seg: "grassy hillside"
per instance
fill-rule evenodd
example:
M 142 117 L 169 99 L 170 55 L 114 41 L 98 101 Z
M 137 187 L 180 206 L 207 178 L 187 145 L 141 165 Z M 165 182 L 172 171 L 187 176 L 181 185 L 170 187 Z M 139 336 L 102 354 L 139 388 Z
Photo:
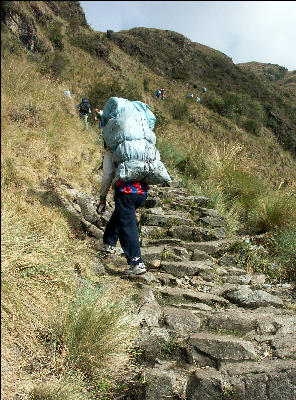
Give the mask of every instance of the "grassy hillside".
M 182 180 L 193 192 L 210 196 L 212 203 L 227 219 L 229 236 L 242 232 L 251 234 L 266 233 L 270 240 L 268 249 L 261 254 L 244 253 L 246 261 L 258 268 L 272 262 L 278 262 L 280 274 L 273 279 L 292 281 L 296 277 L 293 262 L 295 245 L 296 205 L 295 195 L 296 161 L 290 149 L 283 148 L 271 128 L 264 124 L 265 113 L 257 132 L 243 127 L 248 116 L 234 107 L 239 98 L 245 110 L 255 105 L 259 117 L 262 103 L 240 97 L 244 90 L 238 83 L 222 104 L 216 81 L 231 75 L 227 68 L 232 68 L 244 80 L 243 68 L 234 65 L 227 56 L 199 44 L 193 44 L 177 33 L 141 29 L 120 33 L 110 40 L 103 32 L 95 32 L 88 27 L 78 2 L 4 2 L 2 15 L 1 56 L 1 134 L 2 274 L 2 396 L 6 399 L 65 400 L 94 399 L 94 390 L 102 398 L 124 379 L 131 361 L 130 346 L 135 334 L 131 314 L 133 299 L 130 285 L 116 278 L 102 279 L 95 274 L 97 255 L 92 242 L 77 222 L 59 204 L 54 188 L 62 184 L 96 197 L 100 186 L 103 149 L 96 129 L 91 121 L 90 131 L 84 131 L 74 108 L 82 97 L 89 97 L 92 107 L 102 107 L 110 95 L 148 102 L 157 118 L 156 137 L 162 159 L 174 178 Z M 147 55 L 158 42 L 157 35 L 167 37 L 168 54 L 187 70 L 182 60 L 192 47 L 201 66 L 208 65 L 193 82 L 208 88 L 200 103 L 190 99 L 185 84 L 193 72 L 189 69 L 185 78 L 170 74 L 164 62 L 155 62 Z M 94 288 L 82 291 L 75 274 L 76 269 L 81 271 L 81 278 L 94 284 Z M 166 88 L 167 96 L 163 102 L 152 96 L 159 86 Z M 141 48 L 141 32 L 151 35 L 151 47 Z M 289 72 L 276 81 L 284 86 L 292 84 Z M 139 48 L 140 57 L 127 48 L 132 43 Z M 212 67 L 214 61 L 219 64 L 220 78 Z M 105 333 L 98 342 L 96 327 Z M 66 88 L 72 92 L 72 100 L 63 94 Z M 278 110 L 285 110 L 283 103 Z
M 295 102 L 289 91 L 279 85 L 270 84 L 285 76 L 289 73 L 285 67 L 256 63 L 234 65 L 231 58 L 220 52 L 198 43 L 192 42 L 182 35 L 171 31 L 163 31 L 155 29 L 135 28 L 128 31 L 121 31 L 112 35 L 110 39 L 131 56 L 135 57 L 158 74 L 162 76 L 184 82 L 189 82 L 198 86 L 197 92 L 201 93 L 202 86 L 207 87 L 212 95 L 202 103 L 217 112 L 230 118 L 244 128 L 250 128 L 251 123 L 245 124 L 245 119 L 259 122 L 258 127 L 265 126 L 273 130 L 280 144 L 295 154 L 296 150 L 295 126 Z M 275 112 L 284 123 L 281 127 L 273 124 L 269 114 L 270 111 Z M 238 107 L 235 111 L 233 107 L 235 103 Z M 258 107 L 261 111 L 258 119 Z

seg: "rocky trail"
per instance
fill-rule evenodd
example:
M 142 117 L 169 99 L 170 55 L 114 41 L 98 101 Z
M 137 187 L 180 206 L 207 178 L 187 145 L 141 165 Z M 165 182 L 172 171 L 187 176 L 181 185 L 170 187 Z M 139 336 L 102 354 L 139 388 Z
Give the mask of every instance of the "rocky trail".
M 171 187 L 152 186 L 145 206 L 138 215 L 142 255 L 148 270 L 144 275 L 127 277 L 122 273 L 127 266 L 123 255 L 111 255 L 102 259 L 102 263 L 97 267 L 100 274 L 110 274 L 131 280 L 138 289 L 138 310 L 137 319 L 141 329 L 137 344 L 137 364 L 142 384 L 140 397 L 119 397 L 149 400 L 179 399 L 194 400 L 296 400 L 296 330 L 295 291 L 291 285 L 271 285 L 264 274 L 251 274 L 240 268 L 234 255 L 229 252 L 230 239 L 226 237 L 223 218 L 215 210 L 208 207 L 209 199 L 201 196 L 194 196 L 176 182 Z M 79 218 L 99 248 L 104 227 L 112 210 L 112 198 L 105 214 L 98 217 L 92 199 L 86 195 L 65 187 L 60 187 L 58 194 L 65 207 Z

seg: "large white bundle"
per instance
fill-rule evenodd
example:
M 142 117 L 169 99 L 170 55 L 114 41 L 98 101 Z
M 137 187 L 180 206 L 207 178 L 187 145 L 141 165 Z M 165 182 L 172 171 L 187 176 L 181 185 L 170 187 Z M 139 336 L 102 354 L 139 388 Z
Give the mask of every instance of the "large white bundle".
M 139 101 L 131 101 L 121 98 L 111 97 L 107 102 L 104 108 L 103 120 L 105 124 L 103 132 L 104 139 L 108 147 L 114 153 L 114 161 L 117 166 L 114 177 L 126 182 L 140 180 L 150 184 L 155 184 L 172 181 L 170 177 L 161 161 L 159 152 L 155 146 L 156 142 L 156 138 L 153 130 L 156 119 L 149 106 Z

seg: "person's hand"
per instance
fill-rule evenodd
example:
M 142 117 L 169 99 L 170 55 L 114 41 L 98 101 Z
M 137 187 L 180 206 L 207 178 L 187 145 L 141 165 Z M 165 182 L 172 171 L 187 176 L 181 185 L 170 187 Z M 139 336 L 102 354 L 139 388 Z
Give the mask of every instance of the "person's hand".
M 106 208 L 106 204 L 99 204 L 97 208 L 97 213 L 99 214 L 103 214 L 105 212 Z
M 103 214 L 105 212 L 106 208 L 106 198 L 101 198 L 97 207 L 97 213 L 99 214 Z

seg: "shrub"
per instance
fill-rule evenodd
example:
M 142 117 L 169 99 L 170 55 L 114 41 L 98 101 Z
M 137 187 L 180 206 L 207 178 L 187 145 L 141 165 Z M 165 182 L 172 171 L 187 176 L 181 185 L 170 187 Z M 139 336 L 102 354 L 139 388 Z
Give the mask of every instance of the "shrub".
M 257 202 L 253 204 L 253 208 L 249 214 L 249 225 L 252 226 L 255 232 L 265 232 L 277 228 L 281 229 L 292 225 L 296 226 L 296 195 L 288 192 L 283 192 L 276 190 L 270 190 L 266 195 L 259 198 Z
M 65 377 L 59 380 L 52 379 L 48 381 L 37 384 L 30 393 L 29 398 L 31 400 L 90 400 L 90 396 L 84 388 L 82 378 L 75 376 L 71 377 Z
M 96 32 L 94 33 L 84 29 L 80 29 L 79 31 L 75 30 L 72 31 L 70 37 L 70 43 L 74 46 L 80 48 L 95 57 L 107 59 L 110 53 L 110 49 L 109 46 L 104 39 L 101 38 L 101 34 Z
M 126 82 L 125 86 L 120 85 L 119 81 L 114 81 L 107 83 L 98 81 L 93 85 L 91 86 L 88 92 L 88 97 L 91 105 L 95 105 L 98 109 L 99 108 L 103 109 L 106 102 L 110 97 L 120 97 L 125 98 L 131 100 L 137 100 L 141 99 L 141 96 L 137 82 L 129 81 Z
M 242 123 L 242 127 L 249 132 L 255 134 L 255 135 L 259 135 L 262 125 L 258 120 L 252 119 L 247 119 Z
M 154 130 L 156 134 L 160 134 L 164 132 L 167 125 L 168 124 L 168 120 L 160 111 L 156 109 L 157 110 L 153 110 L 153 112 L 156 118 L 156 122 L 155 125 Z
M 60 24 L 56 22 L 54 23 L 52 23 L 48 28 L 48 30 L 49 38 L 56 48 L 60 49 L 61 51 L 64 47 L 63 40 L 63 36 L 61 30 L 61 24 Z
M 173 101 L 171 107 L 171 114 L 173 119 L 179 120 L 183 120 L 187 118 L 188 116 L 188 106 L 186 102 L 184 101 Z
M 150 90 L 149 88 L 150 80 L 148 78 L 144 78 L 143 83 L 143 87 L 146 92 Z
M 276 233 L 275 238 L 275 245 L 273 253 L 275 257 L 277 263 L 281 264 L 281 277 L 285 280 L 296 283 L 296 228 L 290 228 L 285 230 L 282 230 Z
M 66 72 L 68 68 L 70 63 L 68 58 L 65 56 L 64 52 L 62 52 L 58 50 L 57 49 L 54 53 L 45 57 L 42 64 L 40 62 L 40 72 L 43 74 L 49 74 L 53 78 L 61 78 L 62 74 Z
M 99 381 L 102 377 L 103 373 L 108 376 L 122 372 L 122 368 L 127 364 L 129 357 L 128 352 L 130 348 L 136 332 L 132 323 L 132 319 L 130 311 L 132 308 L 130 303 L 127 299 L 117 296 L 114 288 L 89 286 L 82 288 L 78 288 L 73 298 L 66 306 L 62 315 L 57 316 L 58 323 L 54 328 L 63 345 L 66 356 L 68 362 L 74 370 L 78 369 L 86 376 L 90 377 L 95 381 Z

